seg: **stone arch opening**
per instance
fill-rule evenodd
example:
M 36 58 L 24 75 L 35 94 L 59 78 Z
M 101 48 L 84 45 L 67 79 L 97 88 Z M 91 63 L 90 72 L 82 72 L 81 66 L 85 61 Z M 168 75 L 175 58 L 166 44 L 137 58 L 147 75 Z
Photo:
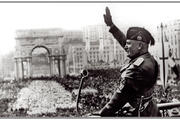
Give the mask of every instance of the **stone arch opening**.
M 50 58 L 49 60 L 50 53 L 49 49 L 44 46 L 37 46 L 33 48 L 31 52 L 32 60 L 32 77 L 39 77 L 50 76 L 51 72 L 51 68 L 50 63 L 51 65 Z
M 35 76 L 45 76 L 49 77 L 56 76 L 64 77 L 66 74 L 66 54 L 60 52 L 62 48 L 61 49 L 64 38 L 63 33 L 64 33 L 62 29 L 33 29 L 29 30 L 17 30 L 15 40 L 16 38 L 16 49 L 14 63 L 15 61 L 15 78 L 18 80 L 22 80 L 25 78 L 31 78 Z M 35 62 L 37 57 L 40 57 L 40 61 L 39 59 L 40 65 Z M 39 72 L 38 69 L 43 69 L 43 70 Z M 39 54 L 37 54 L 38 52 L 39 50 Z

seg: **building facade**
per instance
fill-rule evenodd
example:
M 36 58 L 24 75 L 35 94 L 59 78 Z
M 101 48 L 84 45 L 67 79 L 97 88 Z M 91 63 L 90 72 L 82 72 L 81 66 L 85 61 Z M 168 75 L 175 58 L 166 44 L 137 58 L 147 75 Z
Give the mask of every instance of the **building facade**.
M 99 66 L 100 68 L 100 64 L 101 64 L 106 67 L 116 67 L 123 64 L 125 59 L 126 59 L 126 55 L 125 52 L 119 44 L 113 37 L 109 32 L 109 28 L 107 26 L 103 25 L 94 25 L 92 26 L 88 26 L 84 27 L 83 32 L 83 40 L 84 40 L 86 44 L 85 49 L 87 53 L 88 63 L 92 64 L 94 66 Z
M 70 74 L 74 73 L 72 74 L 80 73 L 81 70 L 84 69 L 85 66 L 83 65 L 87 64 L 86 54 L 85 49 L 85 44 L 83 43 L 79 43 L 75 44 L 71 44 L 69 47 L 67 59 L 68 59 L 68 66 L 67 64 L 68 69 L 68 73 Z
M 73 30 L 51 29 L 46 29 L 24 30 L 18 30 L 16 33 L 16 46 L 15 61 L 16 79 L 21 78 L 41 76 L 48 75 L 59 75 L 63 77 L 65 74 L 78 73 L 83 69 L 95 68 L 110 67 L 117 67 L 121 66 L 126 58 L 126 54 L 124 50 L 120 45 L 109 32 L 109 28 L 104 25 L 93 25 L 91 26 L 87 26 L 80 30 Z
M 33 77 L 50 76 L 58 75 L 62 77 L 66 76 L 66 54 L 63 45 L 63 30 L 61 29 L 33 29 L 31 30 L 17 30 L 15 39 L 16 39 L 15 63 L 15 71 L 16 79 L 21 79 Z
M 10 52 L 10 53 L 3 56 L 1 56 L 0 61 L 0 81 L 3 80 L 8 79 L 6 78 L 13 80 L 14 78 L 14 52 Z
M 164 47 L 164 52 L 165 70 L 167 81 L 169 80 L 167 79 L 171 79 L 175 78 L 175 75 L 173 71 L 169 62 L 168 63 L 168 58 L 170 58 L 170 50 L 172 54 L 172 55 L 179 70 L 180 72 L 180 20 L 172 20 L 174 21 L 169 21 L 162 24 L 157 27 L 157 39 L 156 50 L 159 51 L 155 53 L 159 53 L 159 58 L 162 58 L 162 41 L 163 39 Z M 160 60 L 161 63 L 162 61 L 162 59 L 158 59 Z M 160 73 L 162 70 L 163 69 L 160 69 Z M 161 64 L 160 67 L 162 66 Z

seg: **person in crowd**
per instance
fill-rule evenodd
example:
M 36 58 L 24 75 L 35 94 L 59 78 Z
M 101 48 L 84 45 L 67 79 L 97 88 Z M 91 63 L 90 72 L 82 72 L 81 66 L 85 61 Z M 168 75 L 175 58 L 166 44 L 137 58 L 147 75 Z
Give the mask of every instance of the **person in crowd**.
M 129 103 L 134 109 L 132 112 L 132 116 L 160 116 L 160 113 L 155 102 L 154 100 L 153 102 L 153 94 L 154 86 L 155 86 L 158 74 L 158 65 L 156 61 L 152 55 L 148 52 L 149 45 L 154 45 L 155 43 L 154 39 L 149 31 L 144 28 L 140 27 L 130 27 L 127 32 L 126 37 L 124 34 L 117 26 L 113 23 L 112 18 L 110 11 L 108 7 L 106 7 L 106 14 L 104 14 L 104 20 L 106 24 L 106 25 L 110 27 L 109 31 L 125 50 L 127 53 L 127 57 L 131 58 L 130 59 L 128 63 L 121 68 L 120 73 L 121 73 L 120 84 L 117 89 L 116 91 L 108 103 L 100 110 L 98 114 L 101 116 L 114 116 L 116 112 L 120 109 L 127 103 Z

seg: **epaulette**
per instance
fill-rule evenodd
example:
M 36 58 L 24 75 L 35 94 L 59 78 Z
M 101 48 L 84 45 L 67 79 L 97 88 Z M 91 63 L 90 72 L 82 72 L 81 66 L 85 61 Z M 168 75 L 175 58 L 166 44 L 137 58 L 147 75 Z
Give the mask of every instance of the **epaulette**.
M 133 64 L 137 66 L 139 66 L 144 62 L 144 58 L 141 58 L 141 57 L 137 59 Z

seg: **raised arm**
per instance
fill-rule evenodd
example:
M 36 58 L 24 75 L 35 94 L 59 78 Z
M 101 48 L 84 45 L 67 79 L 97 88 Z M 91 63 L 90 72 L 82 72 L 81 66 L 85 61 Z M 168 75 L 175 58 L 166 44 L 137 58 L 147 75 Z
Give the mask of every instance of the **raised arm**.
M 114 37 L 120 44 L 124 49 L 126 42 L 126 38 L 123 32 L 120 31 L 114 24 L 112 20 L 112 17 L 110 11 L 108 7 L 106 7 L 106 14 L 104 14 L 104 21 L 106 24 L 106 25 L 110 27 L 109 33 L 110 31 Z

